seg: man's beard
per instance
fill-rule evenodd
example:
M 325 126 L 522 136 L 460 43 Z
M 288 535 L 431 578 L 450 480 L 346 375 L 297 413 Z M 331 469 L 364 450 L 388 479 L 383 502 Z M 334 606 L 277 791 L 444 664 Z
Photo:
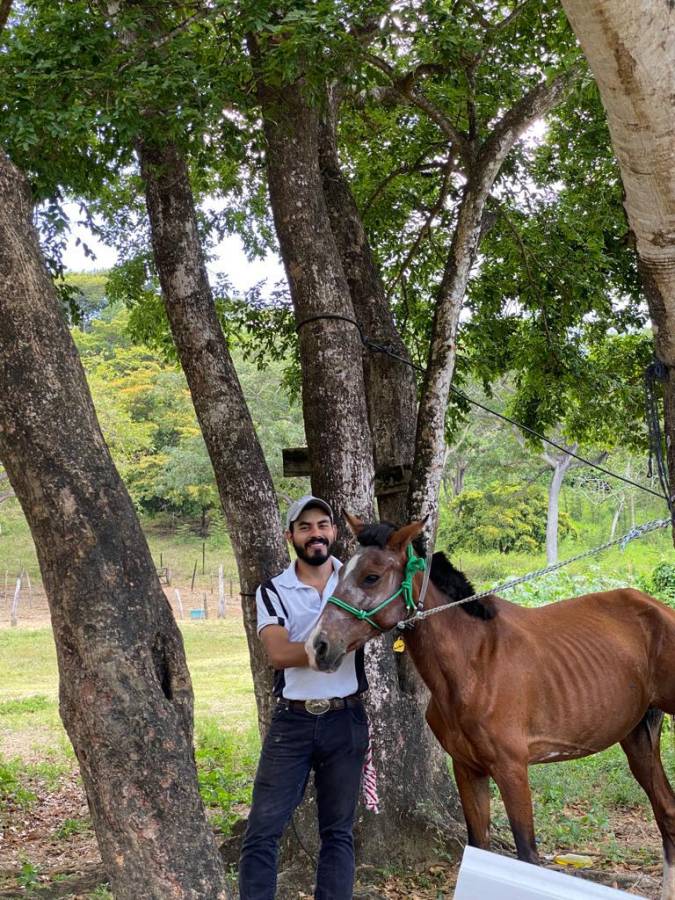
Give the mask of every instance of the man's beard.
M 313 539 L 306 545 L 302 545 L 293 540 L 293 545 L 298 558 L 305 562 L 309 565 L 314 567 L 318 567 L 322 565 L 329 559 L 331 548 L 327 541 L 320 539 Z

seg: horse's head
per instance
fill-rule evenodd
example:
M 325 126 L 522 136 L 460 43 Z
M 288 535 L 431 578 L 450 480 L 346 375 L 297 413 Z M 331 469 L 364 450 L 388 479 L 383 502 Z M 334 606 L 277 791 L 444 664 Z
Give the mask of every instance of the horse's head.
M 340 664 L 346 653 L 360 648 L 370 639 L 390 629 L 414 610 L 412 595 L 412 577 L 425 566 L 412 552 L 411 541 L 423 530 L 423 522 L 414 522 L 400 529 L 385 525 L 367 526 L 360 519 L 344 514 L 349 526 L 362 545 L 340 570 L 336 588 L 305 645 L 311 667 L 323 671 L 334 671 Z

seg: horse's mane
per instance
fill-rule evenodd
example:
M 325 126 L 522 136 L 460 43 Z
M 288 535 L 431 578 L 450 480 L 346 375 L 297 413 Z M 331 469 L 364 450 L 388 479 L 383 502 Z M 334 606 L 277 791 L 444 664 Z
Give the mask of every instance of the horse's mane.
M 437 552 L 432 556 L 430 578 L 434 585 L 452 601 L 460 600 L 472 596 L 475 592 L 472 585 L 462 572 L 453 566 L 443 552 Z M 461 605 L 461 609 L 469 615 L 486 621 L 495 617 L 497 611 L 490 597 L 479 600 L 472 600 Z
M 464 574 L 453 566 L 443 552 L 435 552 L 432 557 L 430 573 L 430 579 L 436 587 L 452 601 L 460 600 L 471 596 L 474 592 L 473 587 Z M 384 521 L 379 523 L 366 524 L 357 537 L 360 546 L 375 546 L 384 549 L 391 534 L 397 528 L 392 524 Z M 496 610 L 490 598 L 480 600 L 473 600 L 461 605 L 461 609 L 470 616 L 485 620 L 491 620 L 496 614 Z

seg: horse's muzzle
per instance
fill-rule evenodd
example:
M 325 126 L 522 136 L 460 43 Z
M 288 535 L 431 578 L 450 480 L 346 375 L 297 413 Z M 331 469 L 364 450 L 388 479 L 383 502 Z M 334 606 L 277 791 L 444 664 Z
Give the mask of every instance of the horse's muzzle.
M 346 653 L 346 647 L 341 643 L 330 643 L 327 638 L 324 632 L 319 632 L 314 638 L 312 647 L 317 669 L 326 672 L 334 672 L 339 666 Z

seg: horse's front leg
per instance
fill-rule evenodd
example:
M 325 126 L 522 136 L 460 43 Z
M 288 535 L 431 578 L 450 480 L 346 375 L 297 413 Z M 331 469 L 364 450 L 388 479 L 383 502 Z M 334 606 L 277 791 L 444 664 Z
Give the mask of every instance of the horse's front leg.
M 467 827 L 469 845 L 484 849 L 489 849 L 490 809 L 489 778 L 487 774 L 481 774 L 453 759 L 453 768 Z
M 527 763 L 511 761 L 499 765 L 491 773 L 500 791 L 514 837 L 518 858 L 523 861 L 534 864 L 539 864 L 539 860 L 535 840 L 532 802 L 528 776 Z

